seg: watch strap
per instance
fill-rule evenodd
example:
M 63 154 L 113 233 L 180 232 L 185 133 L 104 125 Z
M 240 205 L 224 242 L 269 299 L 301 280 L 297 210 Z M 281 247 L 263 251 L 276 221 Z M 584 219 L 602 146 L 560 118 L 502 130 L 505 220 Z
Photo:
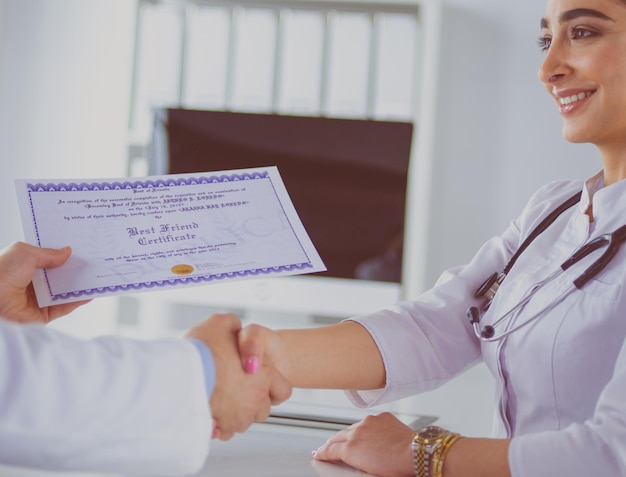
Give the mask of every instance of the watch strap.
M 416 431 L 413 435 L 412 444 L 413 458 L 415 477 L 427 477 L 427 470 L 425 467 L 425 454 L 423 445 L 419 445 L 415 438 L 418 434 Z

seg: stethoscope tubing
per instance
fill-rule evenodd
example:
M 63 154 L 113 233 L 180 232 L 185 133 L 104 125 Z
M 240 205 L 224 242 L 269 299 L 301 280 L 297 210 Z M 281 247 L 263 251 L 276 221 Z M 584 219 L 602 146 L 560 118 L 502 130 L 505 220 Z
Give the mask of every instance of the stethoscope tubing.
M 510 316 L 510 323 L 514 320 L 513 315 L 521 309 L 534 295 L 536 291 L 530 294 L 524 301 L 519 303 L 491 325 L 485 325 L 481 331 L 478 321 L 472 322 L 475 334 L 482 342 L 492 342 L 499 341 L 533 322 L 542 315 L 550 311 L 578 288 L 572 285 L 562 293 L 557 299 L 552 301 L 547 305 L 530 317 L 525 320 L 520 324 L 504 331 L 499 334 L 495 334 L 495 328 L 505 319 Z M 489 330 L 492 330 L 494 334 L 490 336 Z
M 506 337 L 537 319 L 541 315 L 551 310 L 573 292 L 580 289 L 607 266 L 617 253 L 620 247 L 626 240 L 626 224 L 620 227 L 613 232 L 601 235 L 584 245 L 570 256 L 560 267 L 527 291 L 519 302 L 490 325 L 480 326 L 481 315 L 488 309 L 500 285 L 523 251 L 551 224 L 566 210 L 579 201 L 581 194 L 577 193 L 560 205 L 545 218 L 541 222 L 524 241 L 502 272 L 491 275 L 476 291 L 475 296 L 486 298 L 486 302 L 481 309 L 475 306 L 470 307 L 467 313 L 476 335 L 481 341 L 488 342 L 498 341 Z M 570 287 L 557 298 L 520 324 L 507 329 L 496 336 L 495 329 L 502 324 L 504 320 L 509 319 L 509 327 L 513 324 L 515 315 L 531 300 L 538 290 L 558 277 L 569 268 L 603 246 L 607 247 L 600 257 L 596 260 L 575 279 Z
M 597 237 L 572 254 L 559 268 L 529 289 L 519 302 L 490 325 L 486 325 L 480 328 L 478 314 L 470 318 L 475 334 L 481 341 L 488 342 L 499 341 L 534 321 L 541 315 L 548 312 L 564 299 L 576 290 L 580 290 L 588 282 L 603 270 L 614 257 L 622 244 L 626 239 L 626 224 L 612 233 L 604 234 Z M 500 326 L 504 320 L 509 319 L 512 324 L 514 315 L 522 309 L 542 287 L 559 277 L 569 268 L 603 246 L 607 247 L 600 257 L 596 260 L 575 279 L 570 287 L 555 300 L 519 325 L 506 330 L 499 334 L 495 334 L 496 327 Z

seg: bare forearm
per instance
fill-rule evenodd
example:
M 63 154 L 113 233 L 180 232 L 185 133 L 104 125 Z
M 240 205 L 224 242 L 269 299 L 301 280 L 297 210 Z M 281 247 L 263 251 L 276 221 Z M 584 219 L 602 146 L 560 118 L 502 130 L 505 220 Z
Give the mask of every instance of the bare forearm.
M 340 324 L 317 328 L 277 331 L 284 345 L 281 368 L 287 379 L 294 387 L 326 389 L 375 389 L 383 387 L 385 383 L 385 371 L 381 355 L 373 339 L 366 329 L 356 322 L 344 322 Z
M 506 439 L 462 438 L 453 444 L 444 462 L 443 471 L 443 477 L 510 477 L 511 475 L 508 461 L 508 451 L 510 440 Z

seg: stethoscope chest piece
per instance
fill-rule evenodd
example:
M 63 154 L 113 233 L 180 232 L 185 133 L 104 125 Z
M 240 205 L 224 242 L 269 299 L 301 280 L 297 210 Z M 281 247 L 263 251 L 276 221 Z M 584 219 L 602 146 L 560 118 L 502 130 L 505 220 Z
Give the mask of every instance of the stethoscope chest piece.
M 504 272 L 495 272 L 491 275 L 490 275 L 476 291 L 474 295 L 477 298 L 482 298 L 486 300 L 482 308 L 482 312 L 484 312 L 488 309 L 500 286 L 506 275 Z M 484 340 L 488 340 L 494 337 L 495 331 L 493 327 L 488 325 L 481 328 L 479 326 L 481 311 L 478 307 L 472 306 L 467 311 L 467 315 L 474 328 L 476 333 Z
M 502 272 L 495 272 L 488 277 L 485 281 L 476 291 L 474 296 L 477 298 L 484 298 L 487 300 L 487 304 L 482 308 L 486 309 L 489 305 L 493 299 L 506 275 Z

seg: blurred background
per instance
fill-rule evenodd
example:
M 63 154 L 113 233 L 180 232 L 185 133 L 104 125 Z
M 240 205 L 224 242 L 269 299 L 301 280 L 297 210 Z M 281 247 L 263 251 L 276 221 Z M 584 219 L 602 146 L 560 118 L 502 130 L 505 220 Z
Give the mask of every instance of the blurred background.
M 210 2 L 112 0 L 0 0 L 0 200 L 2 204 L 1 247 L 23 238 L 13 182 L 17 178 L 110 178 L 148 174 L 147 148 L 152 139 L 154 108 L 174 107 L 409 122 L 414 125 L 402 279 L 388 296 L 411 297 L 432 284 L 444 269 L 467 262 L 482 242 L 504 229 L 538 187 L 555 178 L 586 178 L 602 166 L 593 147 L 567 144 L 561 137 L 559 114 L 536 77 L 542 55 L 536 45 L 545 0 L 425 0 L 386 2 L 321 2 L 322 15 L 305 0 L 282 1 Z M 140 298 L 132 297 L 99 299 L 53 325 L 83 338 L 105 333 L 124 333 L 141 338 L 178 332 L 212 311 L 224 309 L 224 303 L 177 298 L 171 301 L 175 313 L 164 316 L 161 298 L 148 294 Z M 442 389 L 399 403 L 394 409 L 437 415 L 464 434 L 481 435 L 490 432 L 493 385 L 485 369 L 480 365 Z M 225 306 L 248 320 L 275 326 L 312 326 L 361 311 L 368 302 L 369 287 L 363 286 L 336 313 L 312 314 L 280 305 L 280 295 L 274 297 L 274 306 L 248 304 Z M 309 392 L 297 398 L 345 404 L 342 394 Z M 334 37 L 333 47 L 323 55 L 326 35 Z M 270 284 L 245 293 L 273 293 Z M 300 302 L 307 303 L 311 291 L 303 287 Z M 277 48 L 278 31 L 285 41 Z M 376 68 L 372 68 L 371 52 L 376 56 Z

